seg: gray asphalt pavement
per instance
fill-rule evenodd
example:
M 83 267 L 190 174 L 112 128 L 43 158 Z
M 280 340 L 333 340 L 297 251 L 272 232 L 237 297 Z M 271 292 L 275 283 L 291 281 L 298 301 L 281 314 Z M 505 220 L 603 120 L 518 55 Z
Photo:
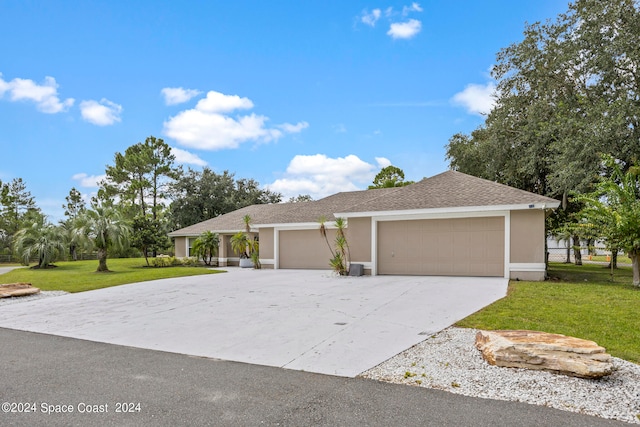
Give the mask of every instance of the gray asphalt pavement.
M 466 397 L 441 391 L 269 367 L 197 357 L 0 328 L 0 404 L 0 426 L 133 426 L 148 425 L 159 426 L 198 425 L 229 426 L 462 426 L 624 426 L 628 424 L 531 405 Z

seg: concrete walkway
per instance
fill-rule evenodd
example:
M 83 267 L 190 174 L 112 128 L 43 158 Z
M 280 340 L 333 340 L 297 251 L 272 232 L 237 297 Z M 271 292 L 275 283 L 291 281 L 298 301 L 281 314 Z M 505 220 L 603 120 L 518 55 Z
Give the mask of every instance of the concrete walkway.
M 2 266 L 4 267 L 0 267 L 0 275 L 11 271 L 18 268 L 24 268 L 26 267 L 18 266 Z
M 236 269 L 220 274 L 170 279 L 139 283 L 9 305 L 0 309 L 0 327 L 78 338 L 93 341 L 335 375 L 352 377 L 378 364 L 507 294 L 507 280 L 498 278 L 412 277 L 387 276 L 338 278 L 325 271 Z

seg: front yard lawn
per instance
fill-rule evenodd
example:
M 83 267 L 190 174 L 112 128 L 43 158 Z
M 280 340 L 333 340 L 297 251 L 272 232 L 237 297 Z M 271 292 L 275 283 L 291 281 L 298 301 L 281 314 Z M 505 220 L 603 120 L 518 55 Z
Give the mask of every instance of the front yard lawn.
M 551 263 L 549 270 L 550 280 L 542 282 L 511 281 L 506 297 L 455 324 L 462 327 L 492 330 L 505 329 L 527 329 L 567 335 L 595 341 L 614 356 L 636 363 L 640 363 L 640 288 L 632 286 L 632 273 L 630 268 L 620 268 L 615 271 L 614 281 L 610 281 L 610 270 L 600 265 L 588 265 L 578 266 L 567 264 Z
M 44 270 L 24 268 L 20 268 L 5 274 L 0 275 L 0 284 L 5 283 L 28 282 L 44 291 L 55 290 L 60 290 L 73 293 L 132 283 L 159 279 L 217 273 L 220 272 L 201 267 L 167 267 L 157 268 L 147 267 L 143 258 L 131 258 L 127 259 L 108 259 L 108 265 L 111 272 L 103 273 L 95 272 L 99 262 L 95 260 L 60 262 L 55 263 L 56 267 Z

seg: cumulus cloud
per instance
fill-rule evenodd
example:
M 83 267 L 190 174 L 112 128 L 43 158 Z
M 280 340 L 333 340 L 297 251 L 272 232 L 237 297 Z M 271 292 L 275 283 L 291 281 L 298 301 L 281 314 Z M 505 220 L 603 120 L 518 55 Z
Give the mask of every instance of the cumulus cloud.
M 389 31 L 388 29 L 387 34 L 394 39 L 409 39 L 413 37 L 418 34 L 421 30 L 422 25 L 420 21 L 415 19 L 411 19 L 406 22 L 398 23 L 391 23 Z
M 266 186 L 271 190 L 282 193 L 285 199 L 301 194 L 310 194 L 315 200 L 342 191 L 352 191 L 364 188 L 371 183 L 377 172 L 388 160 L 383 158 L 376 158 L 377 166 L 366 162 L 354 155 L 349 155 L 345 157 L 331 158 L 323 154 L 314 155 L 297 155 L 291 160 L 283 177 Z
M 198 156 L 185 150 L 180 149 L 175 147 L 171 147 L 171 152 L 175 157 L 175 161 L 180 164 L 191 164 L 199 166 L 206 166 L 207 162 L 202 159 Z
M 11 101 L 21 101 L 34 102 L 38 110 L 44 113 L 53 114 L 67 111 L 74 103 L 74 99 L 69 97 L 62 102 L 58 95 L 58 85 L 53 77 L 46 76 L 42 84 L 38 84 L 29 79 L 15 78 L 10 81 L 5 81 L 0 72 L 0 97 L 7 93 Z
M 299 132 L 308 126 L 308 122 L 300 122 L 296 124 L 284 123 L 268 128 L 266 124 L 268 117 L 252 113 L 248 115 L 240 115 L 233 117 L 228 114 L 238 110 L 245 110 L 253 108 L 254 104 L 249 98 L 232 95 L 226 95 L 219 92 L 209 91 L 205 98 L 198 101 L 195 108 L 183 111 L 172 117 L 164 123 L 164 133 L 177 141 L 182 145 L 198 149 L 213 150 L 236 148 L 242 143 L 247 141 L 266 142 L 276 140 L 287 134 Z
M 470 84 L 462 91 L 454 95 L 452 99 L 454 103 L 465 107 L 469 113 L 480 115 L 486 115 L 492 110 L 495 104 L 495 98 L 494 96 L 496 89 L 495 83 L 490 82 L 485 85 L 477 84 Z
M 388 166 L 392 165 L 391 161 L 389 159 L 382 157 L 375 157 L 375 159 L 377 163 L 379 168 L 381 169 Z
M 120 117 L 123 107 L 104 98 L 99 101 L 92 100 L 82 101 L 80 104 L 81 114 L 84 120 L 99 126 L 105 126 L 115 124 L 113 123 L 122 121 Z
M 372 27 L 374 27 L 376 23 L 379 19 L 381 16 L 381 10 L 379 9 L 373 9 L 370 13 L 366 10 L 362 12 L 361 21 L 363 23 Z
M 192 89 L 185 89 L 181 87 L 176 88 L 162 88 L 161 92 L 165 99 L 165 105 L 173 105 L 183 103 L 202 93 L 200 91 Z
M 95 188 L 99 187 L 100 181 L 106 180 L 106 175 L 89 175 L 85 173 L 78 173 L 74 175 L 73 174 L 72 179 L 77 181 L 81 187 L 91 188 Z
M 195 108 L 201 111 L 211 113 L 226 113 L 231 112 L 237 109 L 251 109 L 254 105 L 252 101 L 245 97 L 242 98 L 237 95 L 227 95 L 214 91 L 209 91 L 207 94 L 205 99 L 199 100 Z

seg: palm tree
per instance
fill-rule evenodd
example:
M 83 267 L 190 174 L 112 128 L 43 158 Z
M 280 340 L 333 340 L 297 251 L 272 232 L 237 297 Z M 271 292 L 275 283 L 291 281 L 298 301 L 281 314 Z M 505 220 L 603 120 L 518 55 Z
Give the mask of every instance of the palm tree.
M 79 223 L 78 232 L 88 237 L 92 241 L 94 246 L 97 250 L 97 256 L 99 263 L 97 272 L 108 272 L 107 262 L 108 250 L 111 248 L 121 248 L 128 238 L 130 233 L 130 228 L 119 211 L 113 207 L 94 204 L 91 210 L 87 210 L 83 215 L 83 219 Z
M 238 255 L 242 258 L 248 258 L 249 256 L 247 252 L 248 240 L 249 242 L 248 235 L 244 232 L 239 232 L 231 237 L 230 241 L 232 250 Z
M 46 268 L 65 253 L 67 247 L 64 232 L 61 228 L 48 223 L 43 216 L 35 221 L 29 226 L 18 231 L 15 236 L 14 250 L 23 258 L 25 264 L 28 265 L 31 258 L 37 254 L 39 268 Z
M 78 256 L 78 252 L 80 249 L 80 253 L 84 252 L 91 243 L 85 235 L 78 233 L 78 231 L 81 227 L 85 217 L 81 216 L 76 216 L 60 223 L 60 227 L 65 236 L 67 242 L 70 259 L 77 262 Z
M 219 238 L 218 234 L 210 231 L 206 231 L 201 234 L 195 241 L 193 246 L 193 250 L 196 256 L 202 258 L 206 265 L 211 265 L 211 261 L 212 257 L 216 255 L 218 251 L 219 243 Z

